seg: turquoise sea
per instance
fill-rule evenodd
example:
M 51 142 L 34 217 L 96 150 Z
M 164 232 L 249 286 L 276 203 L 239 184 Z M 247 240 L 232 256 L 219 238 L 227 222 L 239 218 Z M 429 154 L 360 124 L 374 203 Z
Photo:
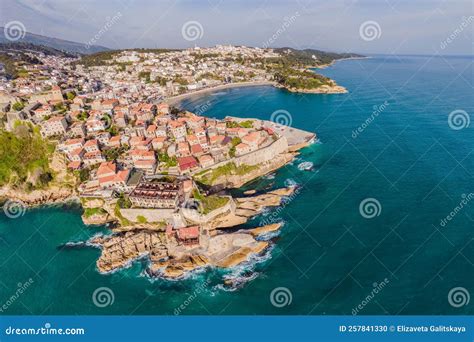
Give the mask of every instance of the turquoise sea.
M 200 314 L 204 315 L 265 314 L 319 315 L 324 314 L 474 314 L 474 288 L 474 197 L 474 121 L 474 70 L 472 57 L 375 56 L 369 59 L 342 61 L 320 72 L 334 79 L 349 90 L 349 94 L 331 95 L 300 95 L 269 87 L 235 88 L 189 99 L 182 103 L 183 108 L 221 119 L 227 115 L 267 119 L 276 111 L 294 127 L 316 132 L 320 141 L 301 151 L 298 160 L 270 176 L 255 181 L 252 186 L 262 190 L 294 183 L 299 185 L 300 192 L 283 206 L 253 220 L 248 226 L 258 225 L 265 217 L 285 221 L 281 233 L 273 238 L 273 248 L 265 255 L 231 271 L 208 269 L 181 281 L 151 280 L 142 274 L 146 260 L 136 261 L 130 268 L 108 275 L 100 275 L 94 266 L 100 251 L 91 247 L 63 245 L 72 241 L 83 241 L 96 234 L 106 232 L 106 228 L 88 228 L 81 223 L 79 207 L 65 206 L 31 209 L 16 220 L 0 215 L 0 314 Z M 108 288 L 105 306 L 93 302 L 94 290 Z M 240 287 L 229 290 L 221 287 L 223 276 L 242 282 Z M 298 165 L 304 161 L 314 163 L 311 171 L 298 170 Z M 29 281 L 30 285 L 18 295 L 18 287 Z

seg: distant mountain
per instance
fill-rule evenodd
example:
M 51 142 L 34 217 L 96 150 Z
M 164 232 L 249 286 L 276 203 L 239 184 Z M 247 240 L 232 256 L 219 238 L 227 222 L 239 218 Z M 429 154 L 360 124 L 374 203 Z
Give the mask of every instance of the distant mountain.
M 96 45 L 87 46 L 86 44 L 75 42 L 70 41 L 57 38 L 48 37 L 32 33 L 26 32 L 24 37 L 14 42 L 27 43 L 36 45 L 40 45 L 71 53 L 78 54 L 91 54 L 103 51 L 107 51 L 111 49 L 102 46 Z M 3 27 L 0 27 L 0 43 L 12 43 L 5 35 L 5 31 Z
M 52 55 L 62 57 L 77 57 L 77 54 L 62 50 L 60 50 L 47 46 L 41 45 L 25 42 L 9 42 L 7 43 L 0 43 L 0 53 L 6 53 L 10 54 L 21 53 L 42 53 L 46 55 Z

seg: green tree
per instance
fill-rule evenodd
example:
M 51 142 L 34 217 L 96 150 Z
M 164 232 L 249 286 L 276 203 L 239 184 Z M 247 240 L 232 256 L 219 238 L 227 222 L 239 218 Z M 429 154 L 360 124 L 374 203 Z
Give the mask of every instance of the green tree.
M 51 153 L 48 142 L 42 138 L 38 132 L 34 130 L 32 126 L 20 124 L 14 127 L 14 132 L 0 131 L 0 186 L 12 181 L 17 185 L 24 186 L 28 178 L 32 174 L 39 174 L 38 185 L 46 185 L 52 178 L 49 167 L 49 157 Z
M 138 223 L 145 224 L 143 223 L 147 223 L 147 219 L 143 216 L 142 215 L 138 215 L 136 218 Z
M 132 204 L 129 198 L 125 196 L 126 195 L 122 192 L 121 192 L 117 201 L 117 205 L 118 204 L 120 208 L 131 208 L 132 206 Z
M 21 102 L 16 102 L 12 105 L 12 109 L 16 111 L 20 111 L 26 106 Z
M 81 169 L 79 173 L 79 177 L 81 182 L 84 182 L 89 180 L 90 174 L 90 169 L 86 167 L 82 169 Z
M 76 94 L 73 92 L 69 92 L 66 94 L 66 98 L 71 101 L 75 99 L 74 98 L 76 97 Z

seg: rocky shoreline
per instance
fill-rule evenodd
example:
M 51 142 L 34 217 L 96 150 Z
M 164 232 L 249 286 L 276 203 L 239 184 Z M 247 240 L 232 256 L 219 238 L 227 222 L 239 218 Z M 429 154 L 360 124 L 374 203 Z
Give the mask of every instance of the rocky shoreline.
M 259 195 L 233 199 L 236 204 L 234 211 L 215 218 L 203 226 L 204 231 L 199 245 L 190 247 L 181 245 L 174 235 L 170 234 L 164 229 L 154 229 L 148 224 L 136 225 L 130 229 L 112 229 L 112 235 L 94 237 L 84 244 L 101 248 L 101 254 L 96 264 L 100 273 L 109 273 L 131 265 L 136 259 L 145 258 L 150 262 L 146 270 L 149 276 L 175 279 L 182 277 L 189 272 L 206 266 L 226 268 L 233 267 L 248 260 L 252 255 L 259 255 L 269 247 L 270 241 L 259 241 L 258 237 L 266 233 L 278 231 L 281 227 L 281 222 L 254 228 L 240 230 L 236 232 L 229 232 L 227 228 L 235 227 L 244 224 L 251 218 L 261 213 L 265 208 L 279 206 L 284 198 L 292 195 L 295 190 L 294 186 L 274 190 Z M 86 208 L 99 203 L 85 204 Z
M 4 200 L 8 200 L 21 203 L 26 207 L 30 207 L 55 204 L 59 203 L 74 202 L 78 202 L 78 197 L 75 191 L 71 189 L 63 187 L 58 187 L 51 187 L 45 190 L 35 190 L 28 193 L 17 189 L 3 188 L 0 189 L 0 198 Z
M 188 249 L 182 247 L 164 232 L 137 229 L 132 231 L 117 233 L 107 236 L 95 237 L 88 241 L 87 245 L 95 246 L 101 249 L 101 254 L 97 262 L 97 267 L 100 273 L 109 273 L 127 267 L 140 258 L 146 258 L 149 262 L 146 271 L 149 276 L 171 279 L 181 278 L 191 271 L 204 267 L 211 267 L 230 268 L 248 260 L 250 256 L 260 254 L 267 249 L 271 242 L 255 240 L 260 236 L 268 232 L 273 232 L 281 229 L 281 222 L 233 233 L 217 232 L 209 232 L 206 238 L 205 246 Z
M 314 94 L 339 94 L 348 93 L 347 89 L 345 87 L 337 85 L 335 82 L 333 84 L 327 85 L 323 85 L 319 87 L 314 89 L 310 89 L 292 88 L 281 86 L 276 86 L 278 87 L 286 90 L 293 93 Z

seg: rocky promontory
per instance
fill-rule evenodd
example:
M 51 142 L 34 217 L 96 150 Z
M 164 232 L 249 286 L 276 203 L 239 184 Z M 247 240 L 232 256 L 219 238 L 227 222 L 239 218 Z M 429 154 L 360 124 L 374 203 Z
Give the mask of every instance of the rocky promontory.
M 261 213 L 267 207 L 273 207 L 280 206 L 284 197 L 290 196 L 295 192 L 295 187 L 289 187 L 274 190 L 260 195 L 252 196 L 241 198 L 235 198 L 234 200 L 236 204 L 234 211 L 224 216 L 219 217 L 208 224 L 212 228 L 229 228 L 246 223 L 248 219 Z
M 337 85 L 335 82 L 333 82 L 329 84 L 322 85 L 317 88 L 306 89 L 302 88 L 282 87 L 283 88 L 288 91 L 295 93 L 314 94 L 339 94 L 346 93 L 348 92 L 346 88 L 342 86 Z
M 198 245 L 188 246 L 181 244 L 169 229 L 155 230 L 140 228 L 133 229 L 123 232 L 116 232 L 111 235 L 95 237 L 88 242 L 92 245 L 100 247 L 102 251 L 97 263 L 97 267 L 100 272 L 107 273 L 130 265 L 133 261 L 143 257 L 149 258 L 148 275 L 169 278 L 178 278 L 195 269 L 210 266 L 227 268 L 235 266 L 249 259 L 250 255 L 261 254 L 271 243 L 267 241 L 258 241 L 257 238 L 263 234 L 276 231 L 282 227 L 280 223 L 231 232 L 224 230 L 216 230 L 216 228 L 224 228 L 245 223 L 249 218 L 262 212 L 265 207 L 277 206 L 281 204 L 282 198 L 293 194 L 293 187 L 274 190 L 264 194 L 242 198 L 235 198 L 236 206 L 234 212 L 218 219 L 207 225 L 201 236 L 201 241 Z

